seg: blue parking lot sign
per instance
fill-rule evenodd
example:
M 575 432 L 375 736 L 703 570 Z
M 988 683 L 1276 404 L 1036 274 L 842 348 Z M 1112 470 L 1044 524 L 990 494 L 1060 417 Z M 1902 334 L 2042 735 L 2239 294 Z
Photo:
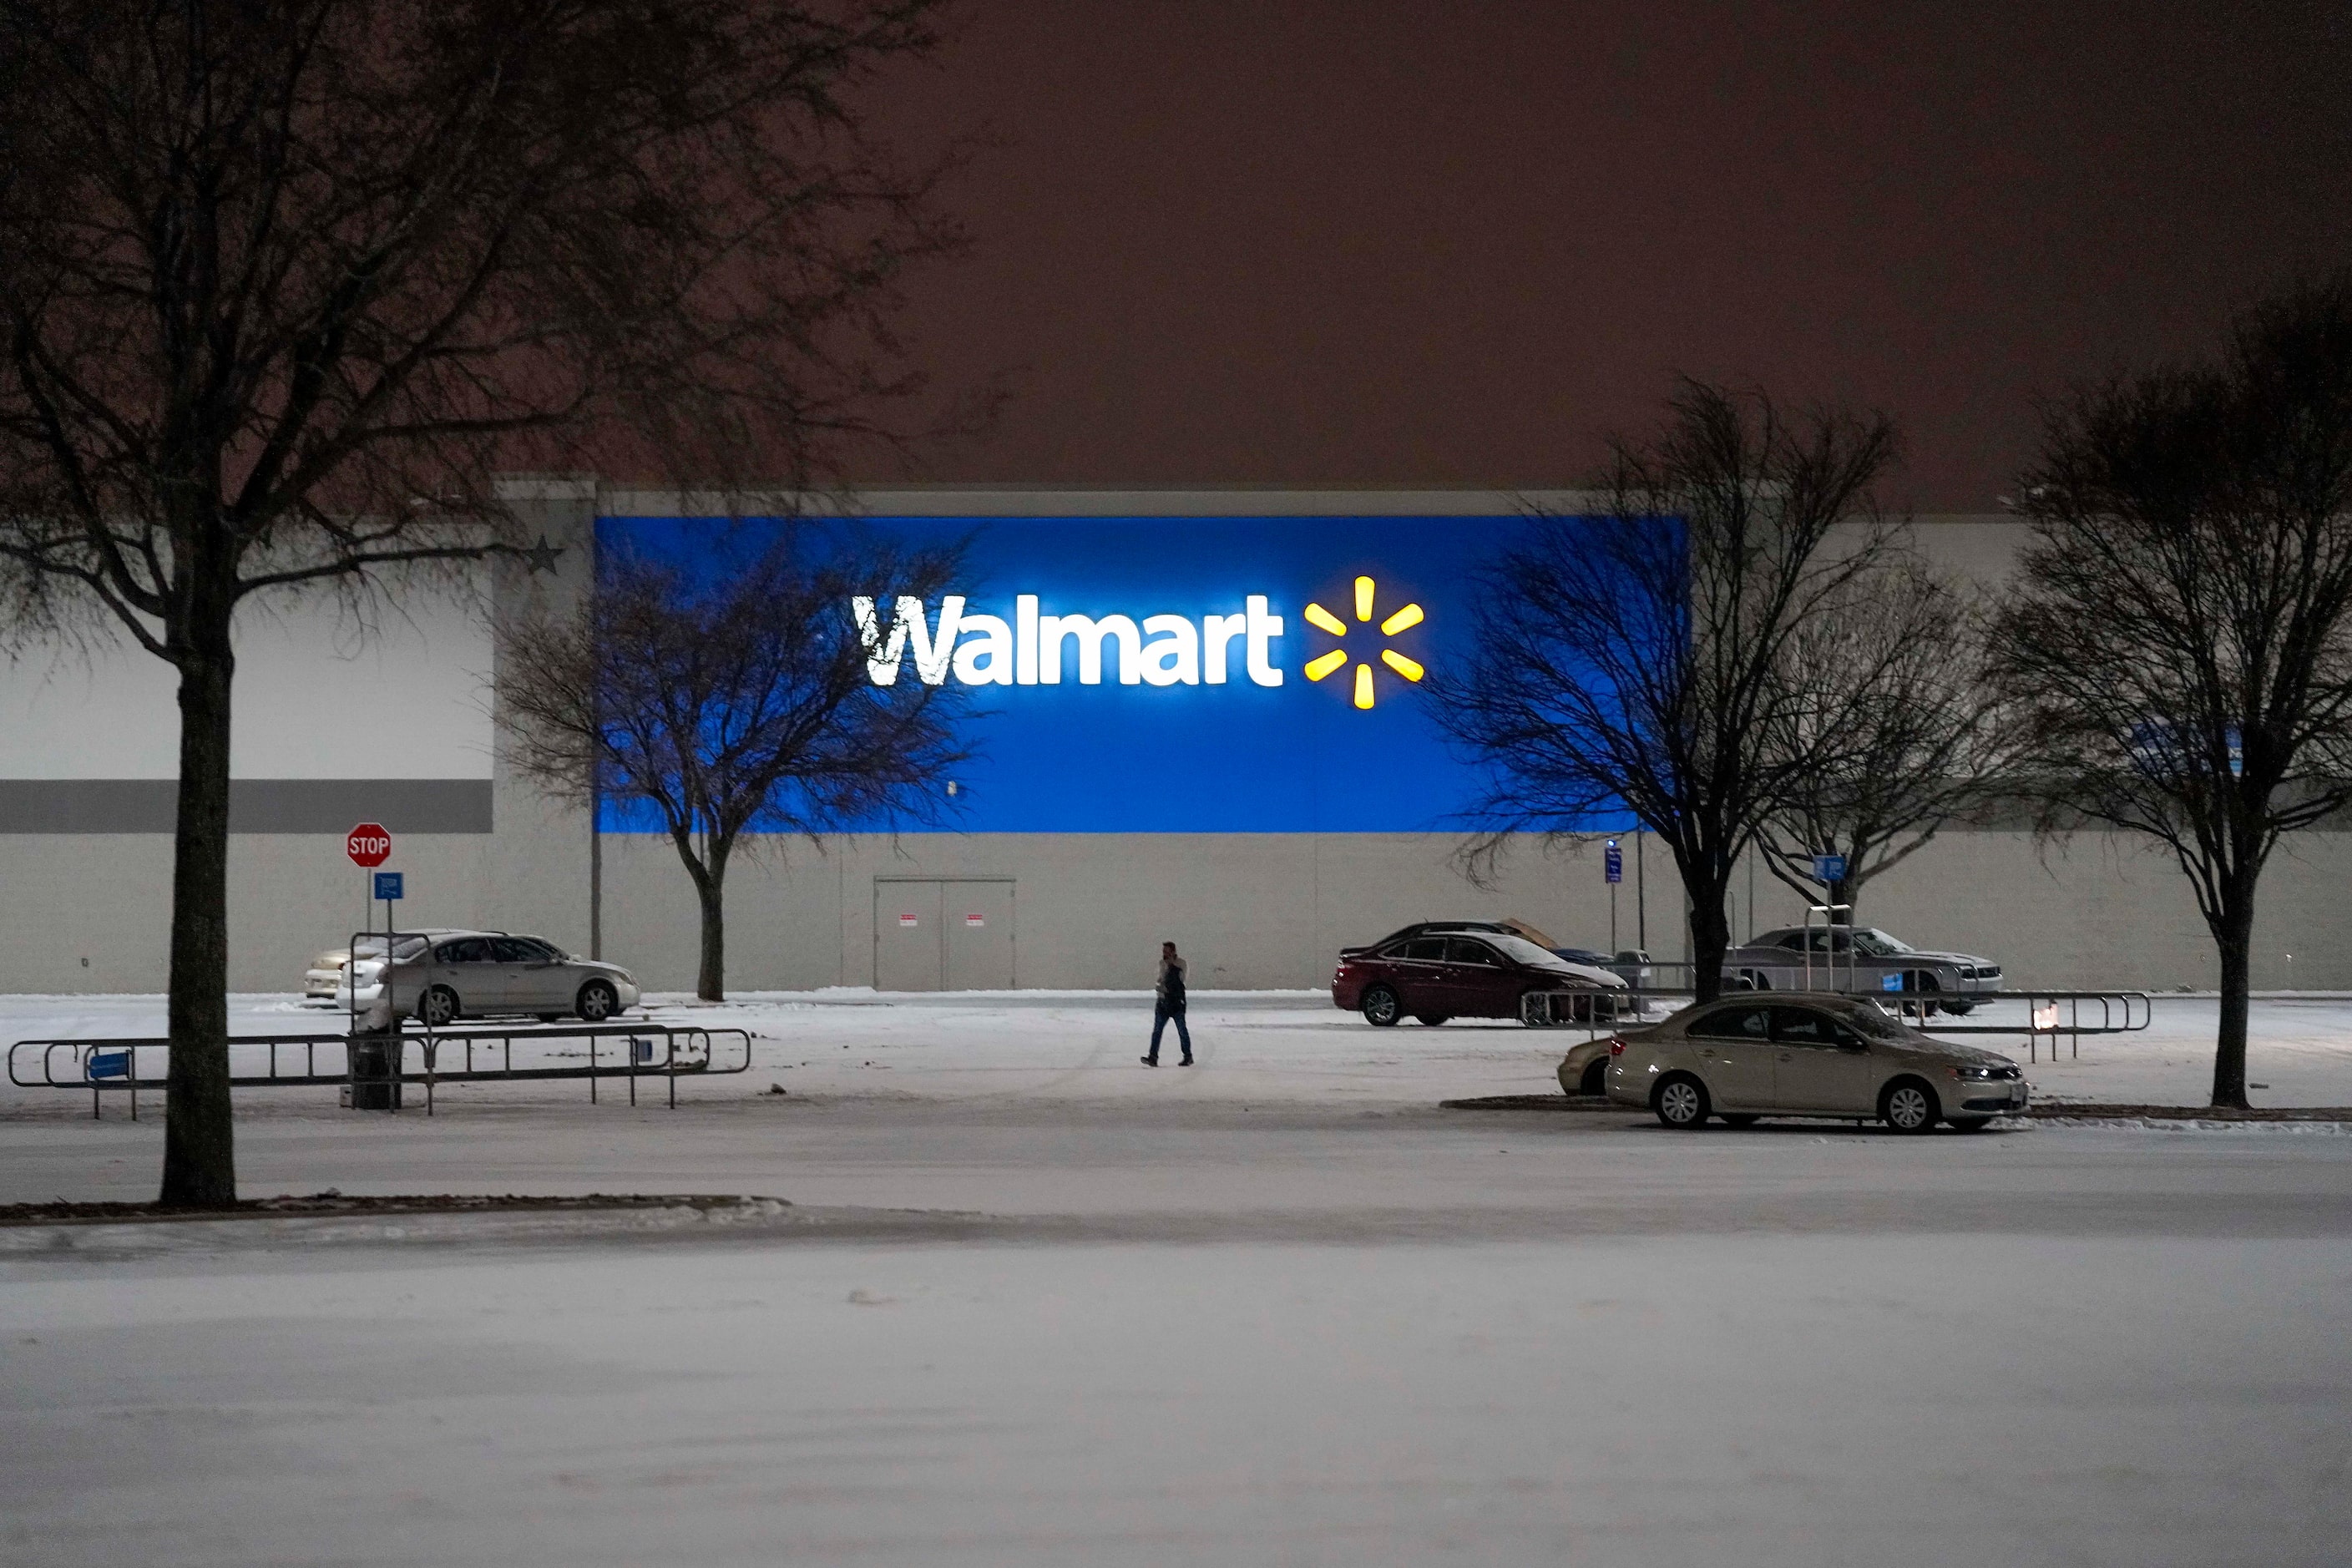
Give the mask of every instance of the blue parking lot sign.
M 1840 855 L 1824 854 L 1814 857 L 1814 872 L 1816 879 L 1825 883 L 1835 883 L 1846 879 L 1847 858 Z
M 1618 845 L 1612 841 L 1604 849 L 1604 870 L 1605 881 L 1610 884 L 1618 884 L 1622 882 L 1622 853 Z
M 1903 973 L 1890 973 L 1881 977 L 1882 991 L 1892 993 L 1901 992 L 1905 989 Z
M 373 897 L 378 901 L 390 901 L 404 900 L 404 872 L 377 871 L 373 875 Z

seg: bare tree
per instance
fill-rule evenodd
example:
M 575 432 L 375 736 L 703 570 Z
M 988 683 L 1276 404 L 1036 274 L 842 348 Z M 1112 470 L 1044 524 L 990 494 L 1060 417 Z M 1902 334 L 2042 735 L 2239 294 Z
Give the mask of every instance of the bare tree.
M 656 813 L 696 888 L 702 922 L 698 995 L 711 1002 L 724 999 L 724 880 L 746 834 L 817 834 L 941 818 L 950 802 L 942 784 L 968 753 L 956 743 L 956 723 L 968 709 L 960 689 L 927 678 L 877 683 L 877 671 L 892 678 L 899 657 L 854 615 L 852 603 L 936 598 L 961 569 L 956 550 L 901 552 L 863 539 L 855 548 L 814 538 L 806 525 L 789 526 L 747 563 L 704 562 L 700 572 L 620 552 L 601 559 L 596 591 L 569 616 L 528 615 L 500 634 L 501 723 L 514 741 L 513 764 L 551 794 L 583 804 L 641 805 Z
M 2352 803 L 2352 270 L 2285 293 L 2242 314 L 2219 363 L 2118 378 L 2081 390 L 2053 411 L 2018 509 L 2035 527 L 1999 643 L 2000 678 L 2034 716 L 2046 830 L 2094 824 L 2148 837 L 2169 851 L 2189 880 L 2219 952 L 2221 996 L 2212 1094 L 2215 1105 L 2243 1107 L 2252 941 L 2260 874 L 2284 835 L 2325 820 Z
M 854 89 L 887 65 L 930 50 L 932 0 L 461 0 L 414 7 L 339 0 L 0 0 L 0 542 L 19 616 L 44 626 L 95 613 L 178 671 L 182 725 L 170 984 L 170 1082 L 162 1201 L 215 1205 L 236 1192 L 226 1048 L 226 871 L 234 616 L 254 595 L 323 583 L 362 593 L 393 569 L 477 556 L 499 544 L 489 476 L 501 459 L 569 458 L 620 429 L 657 460 L 726 481 L 751 468 L 793 480 L 899 380 L 889 375 L 886 320 L 901 268 L 955 241 L 924 213 L 930 174 L 900 173 L 864 135 Z
M 1800 696 L 1784 679 L 1792 637 L 1816 615 L 1840 604 L 1892 548 L 1872 491 L 1895 458 L 1895 431 L 1885 416 L 1820 412 L 1791 421 L 1767 396 L 1685 381 L 1670 399 L 1664 426 L 1644 443 L 1617 440 L 1591 515 L 1540 516 L 1487 574 L 1468 669 L 1428 683 L 1438 721 L 1487 767 L 1489 788 L 1469 813 L 1481 830 L 1467 849 L 1475 870 L 1517 834 L 1577 835 L 1605 816 L 1629 811 L 1667 846 L 1689 897 L 1695 989 L 1703 999 L 1718 995 L 1730 929 L 1726 900 L 1734 865 L 1805 771 L 1821 766 L 1843 732 L 1837 714 L 1811 713 L 1813 743 L 1791 751 Z
M 1852 910 L 1868 882 L 1927 846 L 1946 825 L 1991 805 L 2007 784 L 2026 735 L 1989 679 L 1983 613 L 1969 595 L 1906 552 L 1852 583 L 1845 599 L 1798 626 L 1789 642 L 1783 678 L 1796 695 L 1786 750 L 1812 762 L 1788 773 L 1780 803 L 1761 823 L 1759 847 L 1771 875 L 1800 894 Z M 1819 855 L 1842 858 L 1845 874 L 1825 881 L 1813 874 Z M 1813 732 L 1832 721 L 1843 728 L 1835 737 Z

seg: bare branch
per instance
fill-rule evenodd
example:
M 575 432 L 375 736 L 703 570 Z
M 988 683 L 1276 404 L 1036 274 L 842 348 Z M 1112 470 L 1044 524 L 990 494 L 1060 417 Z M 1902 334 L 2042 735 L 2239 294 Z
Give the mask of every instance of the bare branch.
M 2217 1103 L 2244 1105 L 2245 1020 L 2255 896 L 2261 873 L 2281 837 L 2352 806 L 2352 271 L 2288 292 L 2246 313 L 2221 361 L 2084 386 L 2053 413 L 2020 509 L 2035 525 L 2018 594 L 2000 625 L 1996 668 L 2008 689 L 2031 713 L 2045 828 L 2087 820 L 2143 836 L 2168 847 L 2188 878 L 2220 952 L 2223 1002 L 2214 1092 Z
M 848 525 L 786 522 L 750 529 L 736 541 L 767 536 L 756 551 L 715 552 L 692 571 L 669 561 L 620 554 L 603 563 L 593 600 L 569 616 L 528 616 L 499 631 L 504 700 L 499 713 L 514 766 L 552 795 L 583 804 L 644 805 L 657 812 L 704 903 L 704 996 L 723 994 L 721 894 L 728 859 L 748 833 L 807 835 L 940 819 L 951 805 L 941 784 L 968 755 L 954 737 L 966 700 L 960 689 L 910 681 L 878 687 L 869 676 L 870 649 L 850 614 L 852 597 L 935 599 L 957 574 L 959 551 L 900 552 Z
M 1734 863 L 1837 736 L 1804 726 L 1806 696 L 1785 679 L 1798 630 L 1849 597 L 1893 548 L 1872 492 L 1895 457 L 1895 429 L 1886 418 L 1818 412 L 1790 422 L 1769 397 L 1685 381 L 1670 401 L 1665 425 L 1646 442 L 1617 441 L 1591 516 L 1533 516 L 1528 531 L 1487 574 L 1470 668 L 1427 683 L 1439 722 L 1488 767 L 1489 789 L 1468 816 L 1479 834 L 1465 848 L 1474 868 L 1511 833 L 1585 833 L 1630 814 L 1666 843 L 1692 900 L 1694 952 L 1702 994 L 1714 994 L 1728 927 L 1724 902 Z

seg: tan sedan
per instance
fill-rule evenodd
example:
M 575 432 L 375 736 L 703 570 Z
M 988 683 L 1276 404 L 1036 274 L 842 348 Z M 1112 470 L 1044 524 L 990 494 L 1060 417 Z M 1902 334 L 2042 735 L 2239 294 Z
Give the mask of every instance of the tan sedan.
M 1612 1102 L 1649 1108 L 1669 1128 L 1696 1129 L 1716 1115 L 1735 1127 L 1769 1115 L 1879 1121 L 1901 1132 L 1928 1132 L 1942 1120 L 1960 1131 L 1978 1131 L 1996 1115 L 2022 1113 L 2028 1092 L 2019 1065 L 1998 1053 L 1942 1041 L 1901 1024 L 1873 1004 L 1832 997 L 1766 1002 L 1748 996 L 1692 1005 L 1649 1029 L 1623 1032 L 1612 1038 L 1604 1087 Z

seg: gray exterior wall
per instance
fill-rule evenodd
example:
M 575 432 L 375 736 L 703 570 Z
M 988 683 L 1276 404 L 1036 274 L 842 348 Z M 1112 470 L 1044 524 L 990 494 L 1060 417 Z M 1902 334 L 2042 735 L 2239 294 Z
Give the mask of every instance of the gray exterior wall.
M 1567 944 L 1607 946 L 1611 907 L 1596 846 L 1520 844 L 1481 889 L 1453 863 L 1454 839 L 1433 835 L 916 835 L 759 842 L 730 871 L 730 985 L 740 990 L 870 985 L 904 879 L 1009 878 L 1013 883 L 1013 973 L 1022 988 L 1135 988 L 1146 984 L 1160 940 L 1178 940 L 1202 988 L 1327 984 L 1336 950 L 1419 918 L 1519 916 Z M 1976 952 L 2001 962 L 2017 983 L 2071 986 L 2211 986 L 2216 964 L 2181 875 L 2137 844 L 2095 834 L 2044 847 L 2021 831 L 1952 831 L 1867 889 L 1860 916 L 1917 943 Z M 540 933 L 578 952 L 591 950 L 592 852 L 602 849 L 602 949 L 658 991 L 691 988 L 698 947 L 692 889 L 665 838 L 609 836 L 593 847 L 585 811 L 545 799 L 493 748 L 487 833 L 404 828 L 397 780 L 369 795 L 365 781 L 328 781 L 393 828 L 410 890 L 403 925 L 488 925 Z M 159 991 L 163 983 L 172 852 L 167 832 L 79 834 L 41 819 L 0 818 L 0 992 Z M 363 917 L 362 875 L 344 859 L 336 830 L 239 832 L 231 842 L 232 987 L 254 992 L 291 990 L 310 954 L 340 942 Z M 867 494 L 876 513 L 1494 513 L 1520 499 L 1490 491 L 1053 491 L 946 489 Z M 2266 875 L 2253 974 L 2258 988 L 2352 988 L 2352 918 L 2340 893 L 2352 873 L 2352 835 L 2313 832 L 2292 841 Z M 592 481 L 561 478 L 513 480 L 507 492 L 528 534 L 562 549 L 551 572 L 502 563 L 491 584 L 501 609 L 538 600 L 560 607 L 589 582 L 596 514 L 720 510 L 711 499 L 597 491 Z M 1994 586 L 2008 573 L 2023 529 L 2001 518 L 1922 519 L 1920 542 L 1951 569 Z M 1660 959 L 1684 957 L 1681 895 L 1668 859 L 1653 843 L 1643 856 L 1649 948 Z M 1759 870 L 1736 889 L 1735 930 L 1759 930 L 1801 919 L 1801 900 Z M 1618 945 L 1633 946 L 1638 923 L 1632 841 L 1618 904 Z
M 887 923 L 898 900 L 887 890 L 877 909 L 877 878 L 1014 878 L 1017 984 L 1024 988 L 1132 988 L 1147 983 L 1160 940 L 1175 939 L 1192 962 L 1195 987 L 1296 987 L 1328 984 L 1335 952 L 1417 919 L 1522 917 L 1565 945 L 1605 946 L 1611 910 L 1597 845 L 1519 847 L 1487 889 L 1470 885 L 1451 863 L 1453 839 L 1421 835 L 980 836 L 767 842 L 731 870 L 728 896 L 730 984 L 748 990 L 873 984 L 877 913 Z M 1922 946 L 1953 947 L 2000 961 L 2014 983 L 2067 987 L 2209 988 L 2218 982 L 2210 944 L 2183 879 L 2169 861 L 2104 835 L 2044 847 L 2022 832 L 1953 832 L 1868 888 L 1860 916 Z M 2253 975 L 2258 988 L 2352 989 L 2341 889 L 2352 872 L 2352 836 L 2304 835 L 2268 873 Z M 657 989 L 691 989 L 698 954 L 693 890 L 667 841 L 634 837 L 605 841 L 605 952 Z M 1658 959 L 1685 958 L 1680 886 L 1654 841 L 1644 855 L 1650 950 Z M 1734 889 L 1736 931 L 1801 922 L 1802 901 L 1759 868 Z M 1617 914 L 1622 945 L 1633 945 L 1636 919 L 1633 843 Z

